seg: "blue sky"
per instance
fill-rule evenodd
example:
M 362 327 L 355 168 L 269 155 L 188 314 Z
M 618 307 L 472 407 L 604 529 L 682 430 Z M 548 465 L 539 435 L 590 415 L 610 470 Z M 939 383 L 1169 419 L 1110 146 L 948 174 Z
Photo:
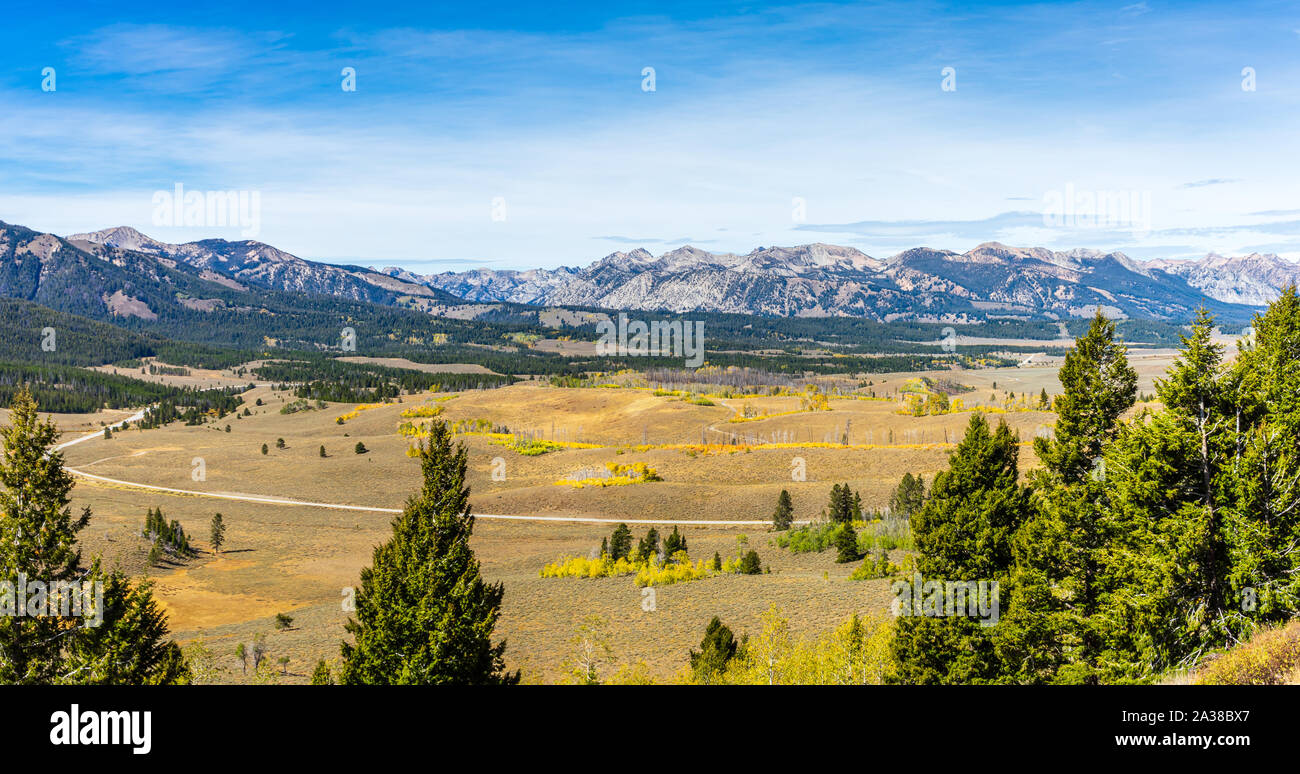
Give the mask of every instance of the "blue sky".
M 583 265 L 613 251 L 643 246 L 657 254 L 688 242 L 712 251 L 746 252 L 758 246 L 820 241 L 854 246 L 880 258 L 917 244 L 963 251 L 981 242 L 1122 250 L 1139 259 L 1269 251 L 1300 259 L 1300 8 L 1293 3 L 909 3 L 903 4 L 609 3 L 570 8 L 546 4 L 266 3 L 9 3 L 0 37 L 0 219 L 62 234 L 126 224 L 166 241 L 240 237 L 239 227 L 160 225 L 153 217 L 156 191 L 250 191 L 260 195 L 260 239 L 307 258 L 427 270 Z M 1054 209 L 1062 201 L 1084 216 L 1091 201 L 1132 202 L 1116 223 L 1099 225 Z M 356 91 L 341 88 L 345 66 L 356 71 Z M 55 89 L 43 90 L 43 69 L 54 68 Z M 646 67 L 654 68 L 654 91 L 643 89 Z M 945 67 L 955 74 L 955 88 L 945 89 Z

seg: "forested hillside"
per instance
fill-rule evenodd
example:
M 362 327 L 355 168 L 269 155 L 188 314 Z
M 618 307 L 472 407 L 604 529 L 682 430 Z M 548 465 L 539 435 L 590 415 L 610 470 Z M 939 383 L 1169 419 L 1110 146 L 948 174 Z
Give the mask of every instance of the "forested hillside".
M 916 570 L 928 581 L 995 581 L 1001 586 L 1001 619 L 992 627 L 971 618 L 904 608 L 893 647 L 901 683 L 1141 683 L 1196 663 L 1214 650 L 1247 640 L 1260 627 L 1288 620 L 1300 601 L 1300 370 L 1300 301 L 1292 287 L 1262 315 L 1233 363 L 1211 336 L 1215 322 L 1203 311 L 1157 390 L 1160 405 L 1126 418 L 1136 399 L 1136 377 L 1112 323 L 1097 317 L 1061 368 L 1054 435 L 1033 441 L 1040 466 L 1018 480 L 1018 440 L 1000 421 L 996 428 L 977 414 L 912 524 L 918 551 Z

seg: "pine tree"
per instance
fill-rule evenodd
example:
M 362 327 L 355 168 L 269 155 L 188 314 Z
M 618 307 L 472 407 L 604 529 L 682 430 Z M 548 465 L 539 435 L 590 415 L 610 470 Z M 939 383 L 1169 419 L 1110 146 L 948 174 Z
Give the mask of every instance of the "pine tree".
M 311 678 L 310 685 L 334 685 L 328 664 L 323 660 L 319 660 L 314 669 Z
M 828 509 L 831 522 L 842 523 L 853 520 L 854 498 L 854 493 L 847 484 L 836 484 L 832 487 Z
M 56 442 L 60 434 L 51 420 L 39 420 L 35 401 L 25 388 L 16 393 L 11 406 L 10 424 L 0 428 L 4 454 L 0 464 L 0 564 L 0 578 L 17 584 L 19 574 L 48 583 L 76 581 L 81 555 L 76 546 L 76 535 L 90 522 L 89 508 L 75 519 L 69 507 L 73 478 L 63 468 L 61 453 L 46 450 Z M 60 635 L 68 623 L 56 618 L 7 615 L 0 617 L 0 684 L 53 682 L 60 670 Z
M 155 685 L 188 684 L 193 677 L 178 645 L 168 638 L 167 618 L 154 599 L 149 582 L 133 584 L 119 571 L 103 573 L 96 562 L 88 574 L 91 583 L 103 583 L 103 620 L 96 626 L 77 627 L 73 636 L 67 638 L 63 682 L 81 685 Z
M 890 508 L 894 517 L 906 519 L 910 519 L 913 513 L 919 510 L 923 504 L 925 495 L 923 478 L 919 475 L 915 477 L 909 472 L 904 474 L 895 492 L 891 495 Z
M 1087 333 L 1076 341 L 1075 347 L 1068 353 L 1058 375 L 1064 392 L 1056 398 L 1054 408 L 1057 415 L 1054 439 L 1036 438 L 1034 444 L 1035 452 L 1043 466 L 1067 485 L 1080 483 L 1088 477 L 1105 447 L 1118 431 L 1118 422 L 1123 413 L 1134 405 L 1136 394 L 1136 373 L 1128 364 L 1125 345 L 1115 339 L 1115 326 L 1098 311 Z
M 354 452 L 359 455 L 367 453 L 367 449 L 364 444 L 359 440 L 354 447 Z
M 659 549 L 659 535 L 657 529 L 651 527 L 648 531 L 645 538 L 639 541 L 635 558 L 639 561 L 646 561 L 653 557 L 657 556 Z
M 687 552 L 687 543 L 685 537 L 680 534 L 677 525 L 674 525 L 673 530 L 664 540 L 663 547 L 664 553 L 667 558 L 671 560 L 674 556 L 680 552 Z
M 749 550 L 740 560 L 738 572 L 741 574 L 752 575 L 761 574 L 762 568 L 760 558 L 755 550 Z
M 0 616 L 0 684 L 156 684 L 189 682 L 189 672 L 176 644 L 166 640 L 166 619 L 154 603 L 147 583 L 134 586 L 120 572 L 102 573 L 98 560 L 83 571 L 75 537 L 92 518 L 88 507 L 75 519 L 68 505 L 73 481 L 63 467 L 62 454 L 48 449 L 58 439 L 58 431 L 50 420 L 40 421 L 32 395 L 24 388 L 15 395 L 8 425 L 0 428 L 4 455 L 0 467 L 0 578 L 16 578 L 20 573 L 33 581 L 44 581 L 52 591 L 59 584 L 71 584 L 72 593 L 89 592 L 90 599 L 82 598 L 81 618 L 92 618 L 99 623 L 55 616 Z M 59 593 L 75 611 L 67 585 Z M 102 604 L 95 604 L 96 589 L 102 589 Z
M 268 445 L 264 443 L 261 448 L 261 453 L 266 456 L 269 452 L 269 450 Z
M 520 675 L 505 672 L 503 662 L 504 642 L 493 644 L 490 636 L 499 616 L 504 586 L 485 583 L 469 543 L 474 521 L 469 505 L 469 491 L 465 484 L 467 453 L 462 443 L 453 448 L 446 422 L 431 422 L 427 441 L 418 447 L 424 482 L 421 491 L 409 499 L 402 513 L 392 520 L 393 538 L 375 549 L 372 565 L 363 569 L 356 597 L 356 614 L 344 627 L 355 641 L 341 645 L 342 663 L 339 682 L 345 684 L 517 684 Z
M 715 615 L 706 628 L 699 651 L 690 650 L 690 668 L 697 681 L 706 684 L 715 679 L 726 667 L 729 662 L 736 656 L 738 644 L 732 631 Z
M 1170 368 L 1167 379 L 1156 381 L 1157 394 L 1166 411 L 1168 430 L 1166 444 L 1175 437 L 1184 454 L 1165 457 L 1166 471 L 1177 470 L 1179 480 L 1168 490 L 1180 492 L 1176 500 L 1160 503 L 1158 514 L 1146 507 L 1145 512 L 1161 522 L 1166 559 L 1172 559 L 1174 601 L 1181 619 L 1188 622 L 1190 639 L 1203 646 L 1221 642 L 1232 628 L 1228 620 L 1232 615 L 1228 591 L 1230 530 L 1223 496 L 1233 449 L 1223 383 L 1222 346 L 1213 342 L 1213 318 L 1201 307 L 1190 335 L 1182 337 L 1183 349 Z M 1155 504 L 1142 492 L 1138 492 L 1136 501 L 1146 506 Z M 1157 473 L 1151 470 L 1145 487 L 1155 480 Z M 1156 547 L 1145 548 L 1144 553 L 1156 553 Z M 1132 460 L 1134 465 L 1145 467 L 1140 460 Z M 1194 643 L 1190 650 L 1200 650 Z
M 1110 679 L 1103 672 L 1112 669 L 1112 677 L 1129 672 L 1134 660 L 1133 628 L 1117 595 L 1126 585 L 1124 563 L 1116 541 L 1127 540 L 1122 518 L 1111 505 L 1112 488 L 1107 486 L 1104 454 L 1121 431 L 1120 416 L 1136 402 L 1136 374 L 1128 364 L 1125 346 L 1115 338 L 1115 326 L 1098 312 L 1086 334 L 1078 339 L 1059 372 L 1063 391 L 1053 402 L 1057 419 L 1053 438 L 1035 438 L 1034 449 L 1043 466 L 1032 475 L 1036 513 L 1016 538 L 1017 571 L 1011 605 L 999 628 L 1000 648 L 1007 663 L 1016 665 L 1012 679 L 1022 682 L 1062 682 L 1095 683 Z
M 841 527 L 835 538 L 835 543 L 837 550 L 837 563 L 846 563 L 858 560 L 860 556 L 857 545 L 857 535 L 851 523 L 845 522 Z
M 793 508 L 791 496 L 788 491 L 783 489 L 778 497 L 778 502 L 773 517 L 773 526 L 775 530 L 780 531 L 786 530 L 791 527 L 793 520 Z
M 632 549 L 632 535 L 626 524 L 620 523 L 616 528 L 611 537 L 609 543 L 609 555 L 611 559 L 616 561 L 620 559 L 628 558 Z
M 326 451 L 324 445 L 319 446 L 319 457 L 323 458 L 327 457 Z
M 1289 287 L 1253 322 L 1254 338 L 1245 342 L 1229 376 L 1233 390 L 1232 420 L 1235 431 L 1232 452 L 1234 472 L 1230 485 L 1233 502 L 1231 510 L 1234 561 L 1230 571 L 1230 586 L 1243 624 L 1285 620 L 1300 604 L 1300 554 L 1294 547 L 1300 544 L 1300 304 L 1294 285 Z
M 211 520 L 210 533 L 210 542 L 215 553 L 220 553 L 221 546 L 224 544 L 225 526 L 222 514 L 216 513 Z
M 1018 436 L 1002 421 L 993 432 L 983 415 L 974 413 L 962 440 L 948 458 L 949 468 L 936 476 L 924 506 L 910 517 L 916 549 L 916 569 L 925 582 L 996 583 L 1004 590 L 1012 568 L 1012 537 L 1030 511 L 1028 492 L 1018 482 Z M 917 601 L 924 589 L 912 589 L 912 602 L 917 604 L 902 611 L 892 647 L 898 666 L 897 680 L 906 683 L 999 683 L 1003 672 L 991 631 L 1000 627 L 984 627 L 971 615 L 928 616 Z M 1004 594 L 999 595 L 999 605 L 1005 612 Z

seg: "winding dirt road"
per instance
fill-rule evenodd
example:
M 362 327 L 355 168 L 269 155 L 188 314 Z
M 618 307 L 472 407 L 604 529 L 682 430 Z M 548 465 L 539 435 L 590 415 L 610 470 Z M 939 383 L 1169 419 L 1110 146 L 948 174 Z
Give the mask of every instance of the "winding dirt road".
M 306 501 L 266 496 L 230 494 L 175 488 L 121 480 L 89 473 L 70 467 L 65 467 L 68 472 L 78 477 L 110 484 L 151 491 L 157 491 L 181 495 L 259 503 L 273 505 L 394 514 L 401 513 L 400 509 L 357 505 Z M 526 516 L 474 513 L 476 519 L 607 524 L 625 524 L 727 526 L 768 526 L 772 522 L 764 520 L 616 519 L 582 516 Z M 60 451 L 69 447 L 103 437 L 102 431 L 95 431 L 57 445 L 52 450 Z M 145 410 L 141 410 L 110 427 L 115 429 L 143 418 Z

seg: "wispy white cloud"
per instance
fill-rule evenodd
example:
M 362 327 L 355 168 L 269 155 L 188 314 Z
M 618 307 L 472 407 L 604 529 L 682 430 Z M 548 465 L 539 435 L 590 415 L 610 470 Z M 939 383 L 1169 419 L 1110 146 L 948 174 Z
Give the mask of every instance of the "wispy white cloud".
M 963 250 L 988 239 L 1062 247 L 1122 248 L 1138 257 L 1289 242 L 1281 211 L 1296 206 L 1290 136 L 1300 101 L 1298 65 L 1258 44 L 1259 17 L 1248 7 L 1223 16 L 1199 6 L 1117 15 L 1113 4 L 1086 3 L 1067 6 L 813 5 L 697 13 L 690 18 L 608 16 L 603 23 L 503 30 L 474 24 L 344 28 L 289 35 L 253 16 L 237 26 L 115 24 L 68 36 L 61 47 L 68 59 L 57 94 L 8 87 L 0 95 L 0 218 L 64 233 L 126 223 L 149 233 L 150 194 L 179 182 L 198 190 L 252 189 L 263 193 L 262 239 L 307 257 L 401 263 L 479 261 L 517 267 L 585 263 L 608 245 L 676 245 L 670 234 L 715 235 L 715 249 L 745 253 L 758 244 L 791 244 L 818 238 L 842 240 L 876 255 L 921 243 Z M 1154 224 L 1149 235 L 1044 229 L 1039 211 L 1045 194 L 1069 184 L 1081 189 L 1151 192 Z M 1247 54 L 1267 86 L 1247 95 L 1236 86 Z M 342 92 L 339 69 L 356 66 L 358 91 Z M 942 92 L 940 69 L 956 67 L 957 91 Z M 640 90 L 644 66 L 656 67 L 657 91 Z M 506 199 L 506 220 L 489 217 L 495 197 Z M 793 216 L 795 198 L 804 202 L 804 222 Z M 158 234 L 182 241 L 210 234 Z
M 1182 184 L 1179 188 L 1187 189 L 1200 188 L 1213 186 L 1230 184 L 1240 182 L 1238 179 L 1220 178 L 1212 178 Z

